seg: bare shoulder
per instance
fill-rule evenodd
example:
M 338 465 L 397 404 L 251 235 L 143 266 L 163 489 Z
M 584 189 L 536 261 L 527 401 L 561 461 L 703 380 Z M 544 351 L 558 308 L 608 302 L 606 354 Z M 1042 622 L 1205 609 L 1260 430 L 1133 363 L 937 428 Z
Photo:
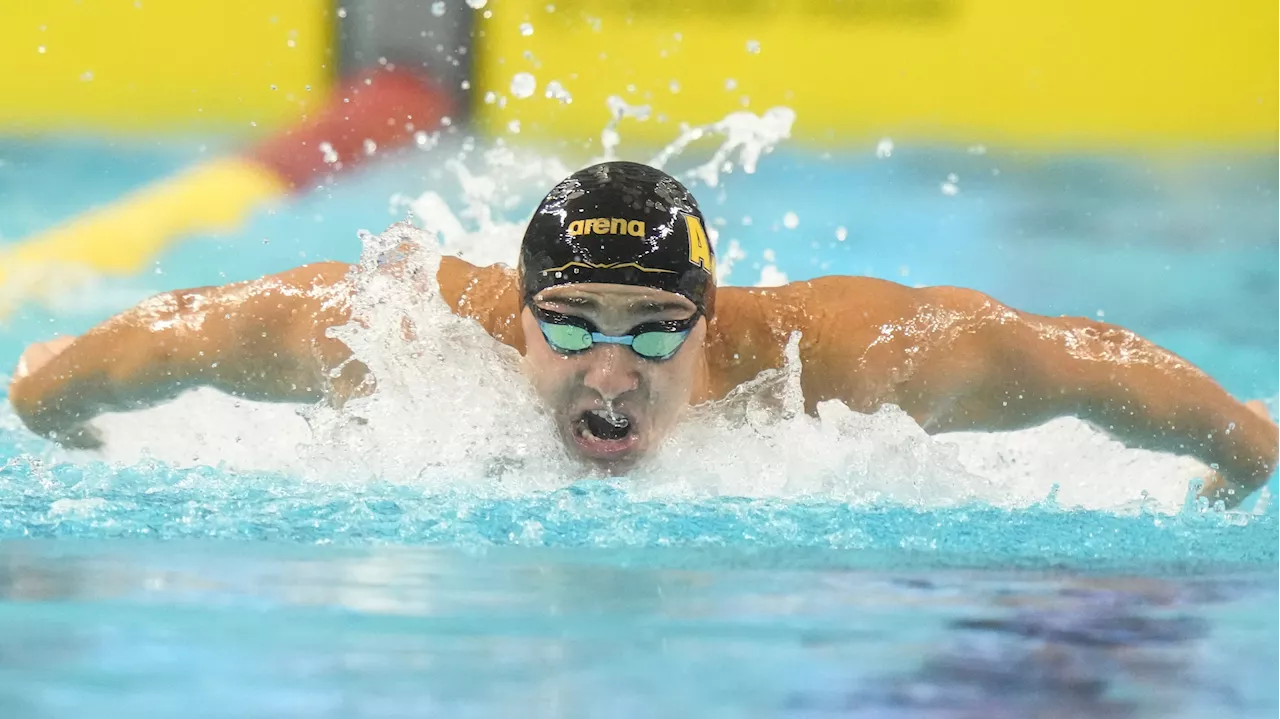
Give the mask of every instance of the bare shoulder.
M 268 277 L 263 279 L 273 279 L 280 284 L 302 288 L 309 288 L 336 285 L 342 283 L 352 268 L 348 263 L 333 261 L 327 261 L 303 265 Z
M 936 320 L 948 319 L 952 321 L 997 318 L 1011 312 L 1008 307 L 979 291 L 949 286 L 914 288 L 878 278 L 834 275 L 796 282 L 773 288 L 723 288 L 717 301 L 726 313 L 750 315 L 782 329 L 788 328 L 817 330 L 824 325 L 837 325 L 845 331 L 865 326 L 869 327 L 902 322 L 925 314 Z
M 868 277 L 826 276 L 808 282 L 791 284 L 809 286 L 809 291 L 815 300 L 845 312 L 853 311 L 877 320 L 899 319 L 926 311 L 940 311 L 977 317 L 994 312 L 999 314 L 1010 309 L 983 292 L 967 288 L 948 286 L 910 287 L 891 281 Z
M 456 257 L 446 256 L 442 260 L 438 275 L 439 286 L 442 297 L 455 313 L 477 321 L 497 340 L 523 351 L 523 335 L 519 321 L 520 297 L 517 273 L 510 267 L 500 264 L 477 266 Z
M 468 308 L 479 308 L 497 298 L 505 296 L 514 289 L 517 280 L 515 271 L 504 265 L 498 264 L 478 266 L 454 256 L 444 256 L 437 275 L 442 298 L 460 314 L 468 314 Z
M 882 279 L 852 276 L 827 276 L 774 288 L 724 289 L 717 321 L 719 329 L 712 365 L 725 367 L 725 375 L 739 381 L 751 372 L 781 364 L 781 347 L 793 331 L 801 332 L 800 352 L 805 371 L 803 383 L 808 404 L 835 397 L 867 412 L 884 402 L 904 403 L 911 383 L 925 381 L 935 384 L 975 363 L 984 351 L 980 337 L 985 334 L 971 330 L 1016 317 L 1007 307 L 978 291 L 954 287 L 913 288 Z M 759 360 L 750 364 L 732 359 L 745 357 Z

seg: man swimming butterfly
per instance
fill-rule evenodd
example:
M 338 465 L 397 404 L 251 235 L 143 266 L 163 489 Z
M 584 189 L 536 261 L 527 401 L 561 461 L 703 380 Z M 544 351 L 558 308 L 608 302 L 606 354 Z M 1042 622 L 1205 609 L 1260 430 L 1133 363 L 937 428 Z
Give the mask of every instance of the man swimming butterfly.
M 490 335 L 522 353 L 524 370 L 540 398 L 553 413 L 563 439 L 581 457 L 610 471 L 621 471 L 658 447 L 687 406 L 720 398 L 766 369 L 782 367 L 786 340 L 798 330 L 806 410 L 833 398 L 862 413 L 894 403 L 929 432 L 1024 429 L 1065 414 L 1082 418 L 1132 447 L 1192 455 L 1216 470 L 1205 483 L 1204 495 L 1232 506 L 1267 481 L 1277 463 L 1278 429 L 1259 404 L 1244 405 L 1192 364 L 1122 328 L 1082 318 L 1053 318 L 1018 312 L 976 291 L 951 287 L 909 288 L 874 278 L 830 276 L 768 289 L 716 288 L 713 253 L 697 203 L 685 187 L 664 172 L 631 162 L 607 162 L 579 171 L 557 185 L 536 209 L 523 238 L 517 271 L 500 265 L 477 267 L 457 258 L 443 257 L 438 274 L 441 295 L 454 311 L 481 324 Z M 164 293 L 118 315 L 77 338 L 61 338 L 29 347 L 20 360 L 8 396 L 29 429 L 73 448 L 96 448 L 101 442 L 86 422 L 101 413 L 150 406 L 196 385 L 212 386 L 237 396 L 262 401 L 339 403 L 371 387 L 367 369 L 325 331 L 350 321 L 348 265 L 327 261 L 248 282 Z

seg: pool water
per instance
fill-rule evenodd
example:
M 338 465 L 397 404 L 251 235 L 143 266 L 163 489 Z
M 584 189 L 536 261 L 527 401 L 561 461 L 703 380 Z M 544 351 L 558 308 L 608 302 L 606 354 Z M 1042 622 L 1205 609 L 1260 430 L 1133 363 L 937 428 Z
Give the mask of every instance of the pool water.
M 1241 511 L 1158 511 L 1136 500 L 1123 509 L 1080 509 L 1050 493 L 1015 509 L 982 500 L 936 507 L 889 501 L 850 503 L 833 496 L 653 496 L 619 481 L 572 481 L 552 490 L 488 493 L 355 476 L 336 480 L 228 466 L 191 466 L 146 459 L 117 464 L 63 454 L 25 432 L 0 402 L 0 716 L 619 716 L 1112 717 L 1276 716 L 1280 513 L 1269 498 Z M 755 175 L 731 174 L 718 189 L 695 189 L 718 232 L 721 257 L 737 242 L 730 282 L 749 285 L 782 273 L 792 280 L 837 273 L 872 275 L 910 284 L 972 286 L 1025 311 L 1098 317 L 1127 326 L 1197 363 L 1240 398 L 1263 398 L 1276 412 L 1280 336 L 1275 155 L 1065 156 L 1004 153 L 997 148 L 898 148 L 886 159 L 866 147 L 827 152 L 785 146 L 763 159 Z M 12 367 L 25 343 L 85 328 L 155 291 L 249 278 L 316 259 L 356 260 L 359 227 L 379 232 L 405 212 L 388 198 L 434 190 L 455 204 L 460 192 L 444 146 L 398 156 L 263 211 L 235 235 L 194 238 L 161 257 L 150 271 L 80 287 L 51 307 L 27 304 L 0 325 L 0 373 Z M 217 140 L 127 146 L 76 140 L 0 143 L 0 243 L 19 238 L 218 150 Z M 532 185 L 499 210 L 515 223 L 539 199 Z

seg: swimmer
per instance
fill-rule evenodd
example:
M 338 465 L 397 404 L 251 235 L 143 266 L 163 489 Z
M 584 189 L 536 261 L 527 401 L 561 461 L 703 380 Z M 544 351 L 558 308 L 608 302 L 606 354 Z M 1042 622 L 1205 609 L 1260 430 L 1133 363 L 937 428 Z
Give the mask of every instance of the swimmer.
M 808 411 L 832 398 L 868 414 L 886 403 L 899 406 L 929 432 L 1016 430 L 1066 415 L 1082 418 L 1129 446 L 1194 456 L 1214 469 L 1202 494 L 1233 506 L 1268 480 L 1277 463 L 1278 431 L 1260 403 L 1242 404 L 1192 364 L 1120 327 L 1080 318 L 1038 316 L 1016 311 L 976 291 L 950 287 L 910 288 L 874 278 L 831 276 L 765 289 L 715 287 L 714 256 L 699 207 L 685 187 L 665 173 L 633 162 L 608 162 L 579 171 L 556 186 L 539 205 L 525 232 L 516 271 L 501 265 L 478 267 L 454 257 L 444 257 L 437 275 L 442 296 L 450 307 L 523 355 L 523 371 L 554 416 L 564 442 L 583 459 L 608 471 L 623 471 L 660 445 L 687 406 L 714 400 L 768 369 L 781 367 L 787 338 L 799 330 L 803 396 Z M 340 403 L 373 387 L 365 367 L 325 330 L 349 322 L 349 264 L 317 263 L 249 282 L 163 293 L 81 335 L 32 345 L 20 358 L 8 398 L 28 429 L 73 448 L 95 449 L 101 442 L 87 422 L 100 413 L 150 406 L 200 384 L 257 401 Z

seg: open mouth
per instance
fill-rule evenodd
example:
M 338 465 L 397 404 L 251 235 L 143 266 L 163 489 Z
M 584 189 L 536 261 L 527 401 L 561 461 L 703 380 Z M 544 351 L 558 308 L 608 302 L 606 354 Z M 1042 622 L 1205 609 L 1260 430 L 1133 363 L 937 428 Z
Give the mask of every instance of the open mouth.
M 625 415 L 606 409 L 586 410 L 578 419 L 578 431 L 587 434 L 596 439 L 608 441 L 615 441 L 624 439 L 632 432 L 631 420 Z
M 600 460 L 619 460 L 633 449 L 638 437 L 633 421 L 629 416 L 611 409 L 594 409 L 585 411 L 572 423 L 574 440 L 584 455 Z

